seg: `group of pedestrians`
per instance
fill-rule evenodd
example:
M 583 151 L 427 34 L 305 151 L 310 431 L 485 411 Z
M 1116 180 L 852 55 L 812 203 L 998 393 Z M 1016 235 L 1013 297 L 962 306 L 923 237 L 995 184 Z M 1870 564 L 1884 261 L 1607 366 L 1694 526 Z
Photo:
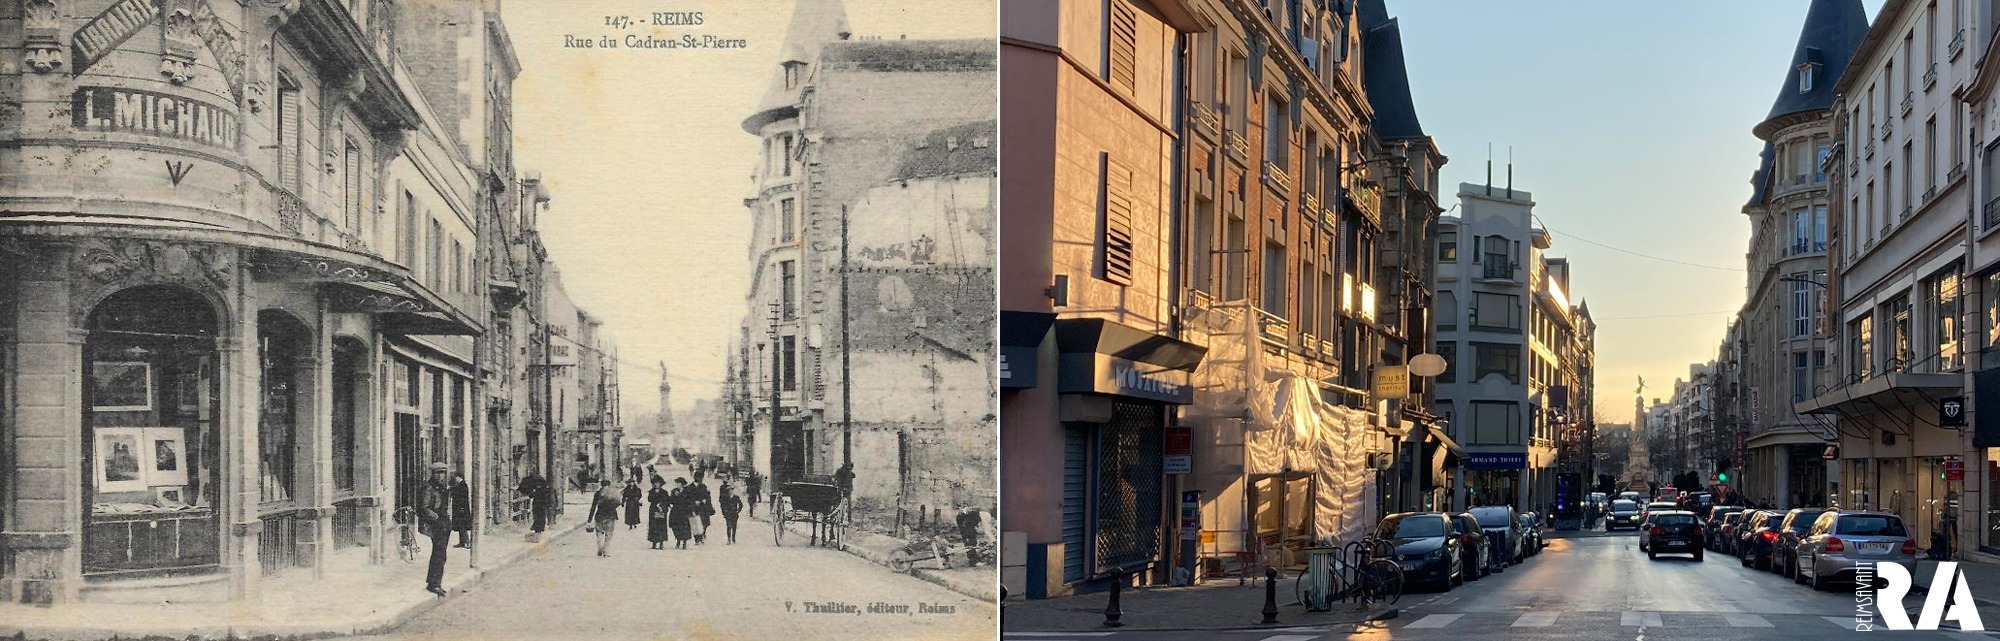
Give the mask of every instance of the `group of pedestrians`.
M 690 543 L 703 546 L 714 516 L 719 512 L 723 517 L 727 544 L 736 543 L 737 523 L 745 504 L 726 480 L 721 484 L 719 496 L 712 493 L 703 478 L 705 470 L 695 469 L 693 483 L 686 477 L 674 478 L 672 489 L 667 489 L 667 480 L 649 467 L 651 490 L 641 490 L 637 474 L 628 478 L 622 490 L 614 490 L 614 485 L 607 478 L 593 498 L 591 511 L 587 519 L 598 540 L 598 556 L 609 556 L 609 544 L 618 525 L 621 508 L 626 529 L 636 530 L 643 522 L 651 549 L 664 550 L 670 541 L 678 549 L 687 549 Z

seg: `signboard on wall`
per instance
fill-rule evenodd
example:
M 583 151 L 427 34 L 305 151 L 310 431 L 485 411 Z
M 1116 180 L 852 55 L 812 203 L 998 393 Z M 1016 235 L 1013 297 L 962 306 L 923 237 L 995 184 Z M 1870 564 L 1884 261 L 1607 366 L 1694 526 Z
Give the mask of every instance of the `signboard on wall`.
M 1522 452 L 1495 453 L 1491 452 L 1474 452 L 1468 454 L 1465 469 L 1520 469 L 1527 467 L 1527 454 Z
M 186 98 L 161 93 L 109 87 L 81 87 L 74 94 L 72 108 L 73 126 L 81 130 L 119 132 L 190 141 L 233 150 L 237 142 L 239 129 L 233 110 Z
M 1944 480 L 1951 481 L 1963 481 L 1965 477 L 1964 459 L 1951 459 L 1944 462 Z
M 1374 371 L 1371 396 L 1376 399 L 1403 399 L 1409 396 L 1409 376 L 1407 366 L 1399 365 L 1384 365 L 1377 367 Z
M 1192 429 L 1188 427 L 1168 427 L 1165 434 L 1164 461 L 1164 473 L 1169 475 L 1192 474 Z

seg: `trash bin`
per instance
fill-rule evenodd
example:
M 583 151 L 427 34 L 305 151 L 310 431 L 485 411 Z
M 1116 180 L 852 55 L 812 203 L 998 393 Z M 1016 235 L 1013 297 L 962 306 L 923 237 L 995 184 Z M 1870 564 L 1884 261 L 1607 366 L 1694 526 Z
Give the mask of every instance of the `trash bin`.
M 1323 612 L 1329 610 L 1332 590 L 1331 579 L 1334 567 L 1340 548 L 1308 548 L 1304 551 L 1308 554 L 1307 573 L 1305 579 L 1304 600 L 1310 612 Z

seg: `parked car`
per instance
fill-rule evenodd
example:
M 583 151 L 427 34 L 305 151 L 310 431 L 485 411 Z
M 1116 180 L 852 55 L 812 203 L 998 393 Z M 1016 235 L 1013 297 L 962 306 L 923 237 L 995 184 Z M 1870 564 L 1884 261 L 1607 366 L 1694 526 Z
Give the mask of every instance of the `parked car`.
M 1455 530 L 1459 537 L 1462 561 L 1465 566 L 1463 571 L 1465 581 L 1476 580 L 1491 573 L 1495 562 L 1492 557 L 1484 532 L 1476 518 L 1466 512 L 1450 516 Z
M 1537 555 L 1544 545 L 1543 532 L 1543 516 L 1535 512 L 1526 512 L 1518 515 L 1517 519 L 1523 534 L 1523 547 L 1526 556 Z
M 1708 515 L 1703 528 L 1705 535 L 1704 545 L 1709 549 L 1721 552 L 1725 533 L 1722 527 L 1727 516 L 1745 510 L 1740 506 L 1715 506 L 1709 510 Z
M 1650 528 L 1642 532 L 1642 542 L 1650 559 L 1657 559 L 1660 554 L 1690 553 L 1696 561 L 1702 561 L 1704 552 L 1702 542 L 1703 532 L 1699 519 L 1693 512 L 1681 510 L 1671 511 L 1664 510 L 1649 514 Z
M 1911 575 L 1915 575 L 1916 541 L 1911 537 L 1900 516 L 1886 512 L 1830 510 L 1819 514 L 1797 546 L 1797 581 L 1811 585 L 1814 590 L 1826 590 L 1837 581 L 1851 584 L 1856 580 L 1856 565 L 1864 562 L 1874 564 L 1892 563 L 1903 566 Z
M 1438 585 L 1447 591 L 1453 585 L 1463 582 L 1460 539 L 1446 514 L 1434 512 L 1412 512 L 1391 515 L 1384 518 L 1378 528 L 1377 537 L 1395 546 L 1395 558 L 1402 568 L 1405 583 Z
M 1771 555 L 1777 536 L 1776 528 L 1781 524 L 1782 513 L 1768 510 L 1759 510 L 1747 517 L 1739 528 L 1737 542 L 1736 555 L 1744 566 L 1765 569 L 1771 566 Z
M 1518 516 L 1512 507 L 1498 506 L 1472 507 L 1468 512 L 1476 518 L 1492 544 L 1492 548 L 1504 564 L 1518 564 L 1523 558 L 1523 532 L 1519 525 Z
M 1774 529 L 1776 536 L 1772 553 L 1771 570 L 1788 578 L 1796 578 L 1798 568 L 1797 545 L 1821 513 L 1825 512 L 1826 508 L 1795 508 L 1786 513 L 1780 525 Z
M 1670 511 L 1681 510 L 1676 502 L 1668 501 L 1655 501 L 1647 504 L 1642 511 L 1642 515 L 1658 511 Z
M 1607 532 L 1623 527 L 1638 528 L 1641 519 L 1639 506 L 1636 502 L 1625 499 L 1612 501 L 1605 522 L 1605 528 Z
M 1644 493 L 1635 491 L 1626 491 L 1618 494 L 1617 499 L 1631 501 L 1636 504 L 1643 503 L 1647 501 Z
M 1678 501 L 1681 508 L 1697 515 L 1698 520 L 1708 515 L 1715 505 L 1713 494 L 1709 492 L 1684 493 Z
M 1719 547 L 1717 551 L 1731 555 L 1735 554 L 1738 533 L 1744 517 L 1748 516 L 1752 511 L 1746 510 L 1726 514 L 1720 526 L 1721 532 L 1717 535 Z

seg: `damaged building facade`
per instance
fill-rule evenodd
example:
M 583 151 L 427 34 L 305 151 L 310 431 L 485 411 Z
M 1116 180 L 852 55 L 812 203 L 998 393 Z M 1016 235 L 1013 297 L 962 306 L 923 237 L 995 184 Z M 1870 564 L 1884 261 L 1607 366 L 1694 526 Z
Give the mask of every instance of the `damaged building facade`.
M 749 257 L 754 273 L 726 395 L 730 462 L 766 477 L 765 491 L 780 494 L 789 482 L 837 483 L 850 490 L 848 519 L 855 526 L 897 534 L 926 529 L 951 529 L 968 513 L 990 524 L 998 493 L 990 473 L 995 461 L 993 305 L 997 121 L 991 41 L 895 40 L 853 35 L 839 0 L 802 0 L 797 3 L 771 87 L 742 128 L 762 143 L 763 156 L 754 173 L 755 194 L 744 201 L 754 225 Z M 921 101 L 883 100 L 880 96 L 924 96 Z

